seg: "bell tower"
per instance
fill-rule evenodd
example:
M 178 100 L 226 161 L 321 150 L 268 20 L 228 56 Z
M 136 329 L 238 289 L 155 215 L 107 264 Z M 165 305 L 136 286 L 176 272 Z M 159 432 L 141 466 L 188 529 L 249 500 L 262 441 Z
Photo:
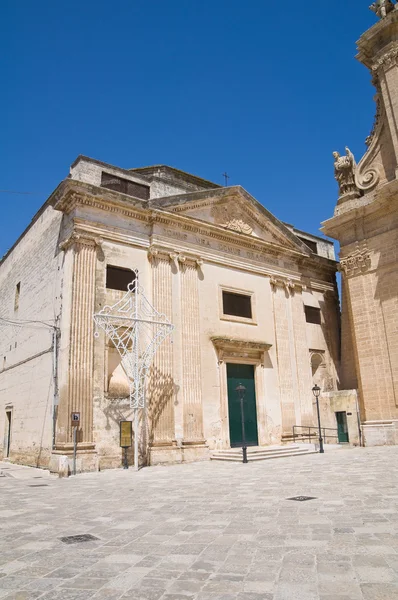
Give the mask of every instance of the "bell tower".
M 341 383 L 346 388 L 358 387 L 364 440 L 366 445 L 398 444 L 398 4 L 389 0 L 379 0 L 370 7 L 380 20 L 361 36 L 357 44 L 358 50 L 357 59 L 370 71 L 376 92 L 376 116 L 372 131 L 366 139 L 367 150 L 358 164 L 348 147 L 344 156 L 334 152 L 335 176 L 339 186 L 339 196 L 333 217 L 322 224 L 324 233 L 340 242 L 340 260 L 343 288 Z

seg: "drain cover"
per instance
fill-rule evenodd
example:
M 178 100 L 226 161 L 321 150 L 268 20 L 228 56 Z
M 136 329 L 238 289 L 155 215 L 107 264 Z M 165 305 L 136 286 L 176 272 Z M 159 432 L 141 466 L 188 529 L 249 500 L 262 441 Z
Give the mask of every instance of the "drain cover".
M 317 498 L 313 497 L 303 496 L 298 496 L 296 497 L 289 498 L 286 500 L 289 500 L 301 502 L 312 500 Z
M 79 535 L 64 537 L 60 538 L 61 541 L 67 544 L 73 544 L 98 540 L 99 538 L 89 534 L 81 534 L 83 535 Z
M 33 484 L 28 487 L 48 487 L 48 484 Z

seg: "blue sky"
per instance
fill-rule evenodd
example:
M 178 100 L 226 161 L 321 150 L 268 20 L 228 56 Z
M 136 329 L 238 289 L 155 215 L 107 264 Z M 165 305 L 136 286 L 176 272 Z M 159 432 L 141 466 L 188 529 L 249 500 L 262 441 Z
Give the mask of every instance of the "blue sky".
M 11 246 L 49 194 L 68 173 L 69 166 L 80 153 L 126 168 L 164 163 L 223 184 L 222 173 L 227 169 L 230 185 L 240 184 L 280 219 L 317 234 L 320 222 L 332 216 L 337 196 L 337 185 L 333 177 L 332 151 L 348 145 L 359 161 L 365 149 L 364 141 L 371 129 L 375 110 L 369 72 L 354 59 L 356 39 L 377 19 L 368 9 L 369 0 L 322 2 L 311 0 L 305 2 L 214 0 L 112 0 L 39 0 L 1 0 L 0 12 L 1 81 L 5 84 L 0 95 L 1 164 L 0 189 L 31 194 L 1 193 L 0 256 Z

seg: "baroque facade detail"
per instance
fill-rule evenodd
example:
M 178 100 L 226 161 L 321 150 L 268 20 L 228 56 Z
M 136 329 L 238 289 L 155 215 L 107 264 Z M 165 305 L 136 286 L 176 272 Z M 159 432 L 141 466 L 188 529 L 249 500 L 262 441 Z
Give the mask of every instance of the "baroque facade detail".
M 288 278 L 282 278 L 270 277 L 270 283 L 271 287 L 275 290 L 279 287 L 284 288 L 288 294 L 294 294 L 295 290 L 299 290 L 302 291 L 306 289 L 305 285 L 299 282 L 294 281 Z
M 391 0 L 377 0 L 369 6 L 370 10 L 376 14 L 380 18 L 384 18 L 391 12 L 397 8 L 397 5 Z
M 371 265 L 371 259 L 369 251 L 366 248 L 361 250 L 358 249 L 350 255 L 340 259 L 340 267 L 343 272 L 348 276 L 354 275 L 367 270 Z
M 398 46 L 395 44 L 391 49 L 376 60 L 372 67 L 372 72 L 377 73 L 381 68 L 385 70 L 388 69 L 397 64 L 398 56 Z
M 354 156 L 348 147 L 346 147 L 346 156 L 341 156 L 337 151 L 333 152 L 334 160 L 335 158 L 334 167 L 335 179 L 337 180 L 339 187 L 339 195 L 342 197 L 348 194 L 359 195 L 359 191 L 355 179 L 356 167 L 357 167 Z

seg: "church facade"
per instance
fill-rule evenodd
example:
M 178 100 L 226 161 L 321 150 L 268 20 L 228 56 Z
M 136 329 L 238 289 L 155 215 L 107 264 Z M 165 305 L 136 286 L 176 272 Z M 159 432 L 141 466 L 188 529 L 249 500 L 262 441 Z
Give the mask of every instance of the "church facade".
M 291 439 L 293 426 L 315 426 L 312 387 L 316 382 L 330 395 L 339 389 L 339 303 L 336 282 L 337 265 L 332 243 L 281 222 L 240 186 L 222 187 L 176 169 L 162 166 L 125 170 L 81 156 L 72 164 L 69 176 L 58 186 L 18 241 L 0 262 L 0 322 L 4 333 L 0 353 L 0 429 L 3 433 L 1 457 L 58 470 L 63 456 L 72 457 L 72 412 L 80 415 L 77 436 L 78 465 L 82 471 L 120 466 L 119 423 L 133 418 L 129 400 L 129 384 L 116 349 L 102 334 L 95 338 L 93 314 L 121 299 L 136 275 L 150 302 L 174 324 L 174 332 L 158 349 L 147 380 L 146 409 L 141 412 L 140 461 L 147 464 L 190 461 L 209 458 L 210 452 L 242 444 L 236 385 L 243 382 L 247 390 L 245 420 L 249 445 L 265 446 Z
M 348 147 L 344 156 L 335 153 L 335 173 L 341 191 L 333 217 L 323 223 L 323 231 L 329 236 L 339 240 L 341 248 L 340 261 L 343 280 L 342 331 L 342 387 L 359 389 L 362 430 L 365 445 L 398 444 L 398 138 L 398 6 L 395 2 L 378 0 L 371 8 L 381 20 L 363 34 L 358 42 L 358 60 L 369 69 L 376 92 L 376 115 L 374 127 L 366 142 L 368 149 L 358 164 Z

